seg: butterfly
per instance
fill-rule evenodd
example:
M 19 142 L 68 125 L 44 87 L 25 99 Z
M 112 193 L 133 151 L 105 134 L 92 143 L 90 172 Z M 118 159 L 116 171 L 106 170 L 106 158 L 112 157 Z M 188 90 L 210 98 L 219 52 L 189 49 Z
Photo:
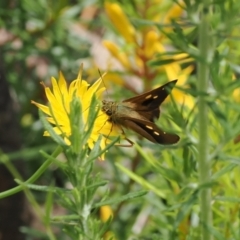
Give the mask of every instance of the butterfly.
M 166 98 L 170 93 L 178 80 L 174 80 L 169 82 L 164 85 L 152 90 L 137 96 L 124 100 L 121 102 L 108 101 L 104 100 L 102 102 L 102 111 L 109 116 L 108 121 L 115 125 L 119 126 L 121 129 L 126 128 L 130 129 L 135 132 L 139 134 L 143 137 L 154 143 L 158 143 L 164 145 L 177 143 L 180 139 L 178 135 L 166 132 L 157 126 L 154 122 L 154 120 L 159 118 L 160 114 L 160 105 Z M 129 143 L 133 144 L 132 141 L 126 138 Z

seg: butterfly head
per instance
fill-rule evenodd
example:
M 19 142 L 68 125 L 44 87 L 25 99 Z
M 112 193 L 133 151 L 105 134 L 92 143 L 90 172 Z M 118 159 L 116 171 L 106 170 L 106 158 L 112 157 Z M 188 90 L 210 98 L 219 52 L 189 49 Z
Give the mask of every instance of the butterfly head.
M 102 106 L 101 110 L 105 113 L 110 117 L 114 114 L 116 106 L 115 107 L 116 103 L 112 101 L 108 101 L 104 100 L 102 102 Z

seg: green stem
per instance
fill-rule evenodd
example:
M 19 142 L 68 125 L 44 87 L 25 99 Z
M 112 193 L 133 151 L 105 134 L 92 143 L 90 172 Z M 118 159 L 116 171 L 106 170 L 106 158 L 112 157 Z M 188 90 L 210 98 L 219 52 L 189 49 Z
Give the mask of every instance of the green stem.
M 199 124 L 199 140 L 198 149 L 199 153 L 198 157 L 199 167 L 199 181 L 200 185 L 211 181 L 211 168 L 210 161 L 208 157 L 208 107 L 203 93 L 207 93 L 207 90 L 209 78 L 209 60 L 211 37 L 209 30 L 210 26 L 208 18 L 210 13 L 203 13 L 207 8 L 207 0 L 205 0 L 205 5 L 206 9 L 202 9 L 202 13 L 201 22 L 199 28 L 199 36 L 198 40 L 199 44 L 199 50 L 201 55 L 201 59 L 198 64 L 198 90 L 200 94 L 199 96 L 198 103 L 199 114 L 198 118 Z M 212 225 L 211 197 L 211 188 L 206 188 L 200 191 L 200 208 L 202 228 L 202 240 L 208 240 L 212 239 L 209 229 Z
M 10 196 L 14 194 L 23 190 L 24 190 L 25 186 L 23 185 L 28 184 L 29 184 L 34 182 L 42 175 L 52 162 L 52 157 L 54 158 L 58 156 L 62 151 L 61 147 L 57 147 L 57 148 L 51 156 L 51 158 L 47 159 L 35 173 L 27 180 L 21 185 L 8 190 L 0 193 L 0 199 L 3 198 Z

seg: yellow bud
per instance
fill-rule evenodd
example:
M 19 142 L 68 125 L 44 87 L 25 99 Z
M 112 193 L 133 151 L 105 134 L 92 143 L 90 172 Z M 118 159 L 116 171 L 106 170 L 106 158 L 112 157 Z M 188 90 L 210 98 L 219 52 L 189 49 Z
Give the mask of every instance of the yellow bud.
M 238 89 L 235 89 L 233 93 L 233 97 L 236 102 L 240 102 L 240 88 L 236 88 Z
M 173 59 L 178 60 L 184 59 L 185 58 L 189 56 L 187 53 L 179 53 L 181 54 L 177 54 L 173 56 Z
M 104 222 L 105 222 L 111 217 L 113 217 L 113 213 L 111 207 L 108 205 L 104 205 L 106 206 L 102 206 L 100 209 L 100 219 Z
M 240 102 L 240 88 L 236 88 L 233 92 L 233 97 L 236 102 Z M 232 78 L 235 82 L 236 78 L 236 77 L 233 73 Z
M 123 86 L 124 84 L 124 79 L 120 77 L 120 75 L 116 73 L 112 72 L 107 72 L 106 76 L 104 78 L 104 83 L 105 81 L 107 86 L 108 86 L 108 82 L 112 82 L 118 85 Z
M 144 65 L 143 61 L 140 57 L 136 56 L 135 57 L 135 62 L 138 69 L 143 69 Z
M 183 11 L 183 8 L 178 4 L 174 4 L 169 10 L 166 16 L 165 17 L 165 21 L 163 22 L 167 23 L 171 22 L 171 19 L 177 18 L 182 15 Z
M 155 53 L 163 52 L 164 51 L 164 47 L 163 46 L 160 42 L 160 40 L 158 34 L 154 31 L 152 30 L 148 32 L 145 37 L 145 43 L 144 54 L 147 58 L 151 58 Z
M 158 36 L 156 32 L 154 31 L 150 31 L 146 34 L 145 41 L 145 56 L 148 58 L 152 57 L 154 55 L 155 49 L 155 45 L 158 40 Z
M 119 51 L 119 50 L 118 46 L 114 44 L 114 43 L 110 41 L 104 40 L 103 43 L 104 46 L 109 50 L 111 54 L 115 57 L 118 55 Z
M 122 65 L 123 66 L 127 69 L 130 69 L 131 67 L 130 63 L 127 56 L 124 52 L 121 52 L 117 45 L 116 46 L 113 42 L 105 40 L 104 39 L 103 44 L 110 52 Z
M 105 2 L 105 9 L 109 18 L 120 34 L 124 37 L 127 42 L 131 43 L 135 42 L 135 30 L 134 28 L 129 21 L 127 17 L 122 10 L 120 6 L 116 3 Z

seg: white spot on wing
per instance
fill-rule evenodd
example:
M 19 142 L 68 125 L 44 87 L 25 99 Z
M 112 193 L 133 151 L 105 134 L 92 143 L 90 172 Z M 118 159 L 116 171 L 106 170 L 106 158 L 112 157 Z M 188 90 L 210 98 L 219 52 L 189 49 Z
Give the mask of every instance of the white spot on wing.
M 147 96 L 146 95 L 145 99 L 149 99 L 153 96 L 151 94 Z

